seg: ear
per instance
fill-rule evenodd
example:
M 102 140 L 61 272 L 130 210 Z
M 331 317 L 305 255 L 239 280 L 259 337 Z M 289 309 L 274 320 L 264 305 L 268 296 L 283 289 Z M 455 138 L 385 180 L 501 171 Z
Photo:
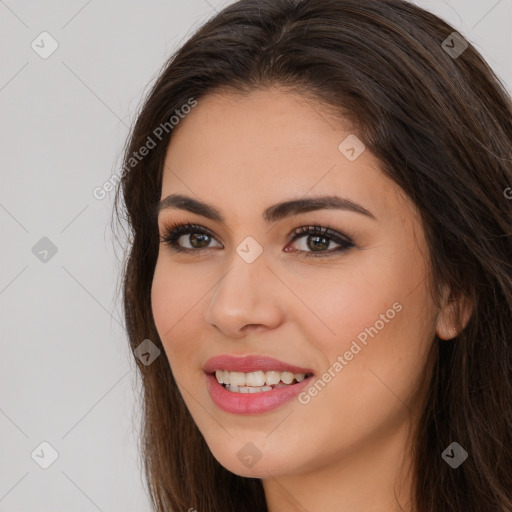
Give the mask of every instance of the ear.
M 450 288 L 446 285 L 443 290 L 442 305 L 436 320 L 436 330 L 438 337 L 445 340 L 449 340 L 457 336 L 466 326 L 473 312 L 473 304 L 469 298 L 462 294 L 455 297 Z

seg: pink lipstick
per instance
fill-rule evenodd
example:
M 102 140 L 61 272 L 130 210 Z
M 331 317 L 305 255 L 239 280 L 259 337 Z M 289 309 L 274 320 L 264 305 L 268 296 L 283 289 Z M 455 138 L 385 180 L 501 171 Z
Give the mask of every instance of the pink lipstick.
M 314 376 L 311 369 L 281 361 L 267 356 L 257 355 L 236 356 L 232 355 L 221 355 L 209 359 L 203 367 L 205 373 L 207 389 L 214 403 L 225 412 L 236 414 L 260 414 L 273 410 L 290 401 L 309 385 Z

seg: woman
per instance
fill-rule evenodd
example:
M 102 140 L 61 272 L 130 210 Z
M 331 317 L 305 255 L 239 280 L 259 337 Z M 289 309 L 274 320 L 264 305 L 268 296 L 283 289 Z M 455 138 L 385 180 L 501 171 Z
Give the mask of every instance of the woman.
M 124 276 L 124 308 L 129 338 L 142 377 L 144 410 L 143 455 L 152 500 L 157 511 L 412 511 L 425 512 L 512 511 L 512 264 L 512 200 L 512 104 L 506 90 L 473 46 L 441 19 L 407 2 L 396 0 L 242 0 L 225 8 L 196 32 L 169 60 L 145 101 L 126 146 L 123 176 L 117 193 L 132 233 Z M 146 358 L 140 357 L 143 339 Z

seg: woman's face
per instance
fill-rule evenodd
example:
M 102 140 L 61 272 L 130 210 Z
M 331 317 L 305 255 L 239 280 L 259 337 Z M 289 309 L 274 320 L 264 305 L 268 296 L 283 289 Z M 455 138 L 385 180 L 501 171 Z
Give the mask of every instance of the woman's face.
M 167 201 L 157 217 L 161 236 L 173 222 L 199 225 L 175 237 L 175 243 L 186 250 L 179 252 L 161 242 L 152 288 L 152 307 L 156 326 L 186 405 L 216 459 L 229 470 L 242 476 L 263 477 L 304 473 L 327 468 L 351 456 L 377 460 L 381 451 L 402 453 L 409 413 L 415 412 L 422 373 L 436 329 L 437 310 L 427 291 L 427 247 L 420 222 L 413 206 L 396 185 L 381 173 L 378 161 L 345 126 L 327 117 L 325 107 L 297 95 L 276 89 L 264 89 L 244 97 L 217 92 L 202 98 L 175 129 L 166 156 L 161 199 L 175 193 L 189 197 L 191 203 Z M 347 202 L 317 204 L 308 202 L 320 196 L 340 197 Z M 310 225 L 330 229 L 329 234 L 293 231 Z M 197 202 L 209 204 L 218 216 L 208 215 L 204 208 L 186 209 Z M 278 203 L 304 201 L 304 207 L 272 207 Z M 217 381 L 214 371 L 220 369 L 219 378 L 233 386 L 231 391 Z

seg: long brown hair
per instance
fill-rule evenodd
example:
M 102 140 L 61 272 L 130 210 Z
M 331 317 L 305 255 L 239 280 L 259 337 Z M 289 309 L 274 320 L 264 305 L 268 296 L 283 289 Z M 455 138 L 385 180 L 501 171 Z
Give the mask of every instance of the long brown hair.
M 126 327 L 132 351 L 148 337 L 164 353 L 152 316 L 150 293 L 159 246 L 158 228 L 154 208 L 160 197 L 165 154 L 176 120 L 187 113 L 183 107 L 221 86 L 245 93 L 273 84 L 311 96 L 324 106 L 324 111 L 340 114 L 353 123 L 353 131 L 380 161 L 384 172 L 405 191 L 419 210 L 429 246 L 429 259 L 436 298 L 445 283 L 475 305 L 469 322 L 453 341 L 433 340 L 434 364 L 420 425 L 415 434 L 415 505 L 419 512 L 512 511 L 512 199 L 512 103 L 502 83 L 471 43 L 453 34 L 454 29 L 435 15 L 402 0 L 241 0 L 226 7 L 195 32 L 165 64 L 141 108 L 125 148 L 123 169 L 114 204 L 119 219 L 119 200 L 130 231 L 122 284 Z M 163 355 L 147 366 L 135 358 L 142 381 L 143 421 L 142 453 L 151 499 L 157 512 L 195 509 L 200 512 L 266 511 L 265 499 L 261 480 L 241 477 L 229 472 L 214 459 L 186 407 L 175 382 L 167 358 Z M 455 440 L 470 454 L 468 459 L 454 470 L 441 457 L 443 450 Z M 142 159 L 133 159 L 142 146 L 152 147 Z

